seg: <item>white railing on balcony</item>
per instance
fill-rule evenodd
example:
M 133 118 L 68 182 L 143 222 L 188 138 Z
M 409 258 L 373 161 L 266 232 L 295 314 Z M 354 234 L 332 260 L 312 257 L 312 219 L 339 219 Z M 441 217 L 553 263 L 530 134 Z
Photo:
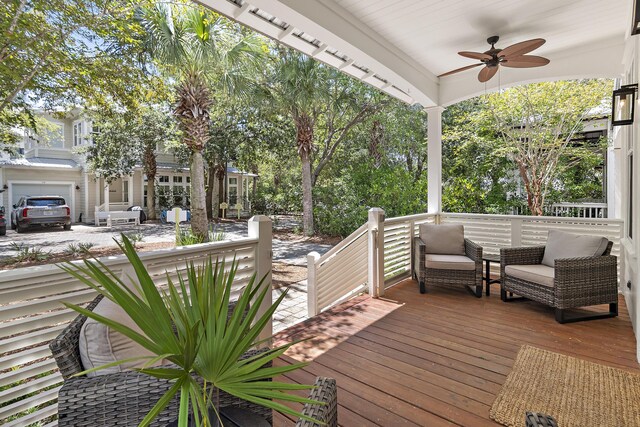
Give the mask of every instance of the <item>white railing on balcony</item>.
M 76 317 L 76 313 L 63 307 L 62 301 L 83 305 L 95 298 L 95 292 L 54 265 L 44 265 L 0 272 L 0 425 L 11 427 L 31 425 L 55 425 L 57 393 L 62 381 L 48 347 L 48 342 L 60 333 L 67 323 Z M 249 237 L 229 241 L 209 243 L 140 253 L 141 259 L 159 287 L 165 286 L 167 282 L 166 272 L 175 279 L 177 270 L 184 270 L 188 262 L 201 263 L 210 257 L 224 259 L 229 267 L 234 258 L 239 264 L 235 285 L 238 292 L 254 273 L 261 278 L 271 270 L 271 221 L 265 217 L 256 217 L 249 222 Z M 126 258 L 122 255 L 102 258 L 102 262 L 119 275 L 128 264 Z M 263 338 L 271 337 L 271 325 L 263 332 Z M 271 292 L 267 292 L 265 304 L 271 304 Z M 272 282 L 268 276 L 266 283 Z
M 550 228 L 583 235 L 603 236 L 613 242 L 612 254 L 618 256 L 618 270 L 623 269 L 620 253 L 620 241 L 623 231 L 623 220 L 567 217 L 469 214 L 442 213 L 438 214 L 421 214 L 385 219 L 382 211 L 378 210 L 377 215 L 372 216 L 370 210 L 370 220 L 323 257 L 313 254 L 309 254 L 308 282 L 309 288 L 308 299 L 309 315 L 312 316 L 343 301 L 350 296 L 368 289 L 373 296 L 382 295 L 386 289 L 409 275 L 413 269 L 412 258 L 413 237 L 417 235 L 420 223 L 458 223 L 464 225 L 466 237 L 481 245 L 485 254 L 498 254 L 501 248 L 544 245 Z M 319 266 L 323 273 L 318 273 Z
M 367 265 L 367 240 L 368 224 L 364 224 L 345 239 L 322 256 L 315 252 L 310 253 L 307 258 L 308 264 L 308 314 L 310 318 L 323 310 L 339 303 L 362 291 L 367 281 L 368 270 Z
M 586 218 L 607 218 L 608 214 L 608 205 L 605 203 L 556 203 L 551 206 L 550 215 L 554 216 Z

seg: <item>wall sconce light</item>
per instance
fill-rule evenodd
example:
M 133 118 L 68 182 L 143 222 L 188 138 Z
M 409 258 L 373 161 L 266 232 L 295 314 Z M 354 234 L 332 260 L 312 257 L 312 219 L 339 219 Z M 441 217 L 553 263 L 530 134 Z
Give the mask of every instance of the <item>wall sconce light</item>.
M 76 185 L 75 188 L 76 190 L 80 190 L 80 186 L 78 185 Z
M 8 185 L 6 184 L 5 184 L 3 185 L 3 189 L 6 189 L 4 190 L 8 189 Z
M 634 84 L 630 85 L 625 85 L 613 91 L 612 114 L 612 126 L 616 126 L 632 124 L 634 120 L 635 102 L 636 93 L 638 88 L 638 84 Z

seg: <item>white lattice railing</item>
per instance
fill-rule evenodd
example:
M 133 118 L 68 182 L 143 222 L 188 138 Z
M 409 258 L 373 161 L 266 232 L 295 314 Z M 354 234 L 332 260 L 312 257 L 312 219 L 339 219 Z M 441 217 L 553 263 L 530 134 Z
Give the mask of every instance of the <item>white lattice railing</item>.
M 485 254 L 498 254 L 501 248 L 524 246 L 544 245 L 549 229 L 556 229 L 583 235 L 604 236 L 613 242 L 612 254 L 618 256 L 618 269 L 621 270 L 623 261 L 619 256 L 623 225 L 623 220 L 547 216 L 542 217 L 507 215 L 461 214 L 444 213 L 438 214 L 421 214 L 385 219 L 382 211 L 378 210 L 377 215 L 370 215 L 370 221 L 322 257 L 316 254 L 309 254 L 308 280 L 309 288 L 308 299 L 309 315 L 312 316 L 343 301 L 347 298 L 366 289 L 374 295 L 382 295 L 386 289 L 409 275 L 413 267 L 412 253 L 413 237 L 418 235 L 420 223 L 459 223 L 464 225 L 466 237 L 481 245 Z
M 308 316 L 314 316 L 323 310 L 337 304 L 362 291 L 367 281 L 367 248 L 368 242 L 367 237 L 368 225 L 364 224 L 345 239 L 322 256 L 315 252 L 308 254 Z
M 413 236 L 416 235 L 419 224 L 426 223 L 432 223 L 436 221 L 436 214 L 419 214 L 392 218 L 384 220 L 384 282 L 387 287 L 395 283 L 398 278 L 403 278 L 411 272 L 412 266 L 412 245 Z
M 554 216 L 588 218 L 607 218 L 608 214 L 608 205 L 605 203 L 566 203 L 556 203 L 552 205 L 550 214 Z
M 91 301 L 96 293 L 54 265 L 40 266 L 0 271 L 0 425 L 11 427 L 31 425 L 56 426 L 57 393 L 62 381 L 48 347 L 48 342 L 60 333 L 67 323 L 76 317 L 76 313 L 63 307 L 62 301 L 83 304 Z M 184 270 L 188 262 L 201 263 L 210 257 L 224 259 L 229 267 L 234 258 L 239 264 L 235 284 L 237 292 L 245 285 L 253 274 L 262 276 L 271 269 L 271 223 L 269 222 L 249 224 L 249 237 L 230 241 L 209 243 L 140 253 L 141 259 L 159 287 L 165 286 L 167 281 L 166 271 L 175 279 L 177 270 Z M 119 274 L 129 263 L 122 254 L 101 259 L 110 269 Z M 270 292 L 268 294 L 266 303 L 271 304 Z M 271 329 L 262 334 L 270 337 Z

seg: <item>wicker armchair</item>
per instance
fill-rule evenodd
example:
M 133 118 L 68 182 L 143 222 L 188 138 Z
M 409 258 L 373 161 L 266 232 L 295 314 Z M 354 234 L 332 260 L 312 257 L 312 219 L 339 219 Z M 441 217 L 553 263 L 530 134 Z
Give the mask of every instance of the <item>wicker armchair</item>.
M 501 249 L 501 299 L 506 302 L 515 299 L 510 295 L 515 294 L 544 304 L 555 308 L 555 319 L 560 323 L 564 323 L 613 317 L 618 315 L 617 257 L 610 255 L 613 242 L 609 241 L 602 256 L 556 259 L 552 277 L 548 278 L 546 284 L 514 276 L 508 272 L 507 266 L 532 266 L 541 265 L 545 251 L 545 246 Z M 566 310 L 575 308 L 601 304 L 609 304 L 609 311 L 604 313 L 581 315 L 569 315 Z
M 83 371 L 78 345 L 81 327 L 86 320 L 85 316 L 79 315 L 54 339 L 50 343 L 50 347 L 64 381 L 58 397 L 58 425 L 62 427 L 97 426 L 131 426 L 138 425 L 159 399 L 171 386 L 170 382 L 132 371 L 123 372 L 92 377 L 71 377 Z M 221 406 L 236 406 L 245 408 L 260 415 L 272 423 L 271 409 L 242 400 L 221 391 L 220 396 Z M 150 425 L 155 427 L 165 426 L 177 417 L 179 405 L 179 399 L 177 395 Z M 92 311 L 103 297 L 99 295 L 86 307 Z M 243 358 L 251 357 L 261 350 L 254 350 L 244 353 Z
M 426 286 L 440 286 L 457 288 L 461 287 L 465 287 L 479 299 L 482 295 L 483 280 L 482 275 L 482 247 L 468 239 L 464 238 L 464 251 L 467 261 L 475 263 L 471 269 L 456 269 L 454 263 L 431 263 L 427 260 L 427 256 L 430 255 L 427 251 L 427 243 L 419 236 L 414 238 L 413 251 L 414 260 L 413 267 L 413 275 L 419 283 L 420 290 L 421 294 L 426 292 Z
M 337 416 L 337 388 L 335 379 L 318 377 L 315 383 L 315 387 L 311 392 L 309 396 L 310 399 L 316 400 L 324 403 L 324 405 L 318 404 L 305 404 L 302 410 L 303 415 L 312 417 L 324 424 L 321 424 L 301 419 L 296 423 L 296 427 L 318 427 L 322 426 L 331 427 L 338 427 Z

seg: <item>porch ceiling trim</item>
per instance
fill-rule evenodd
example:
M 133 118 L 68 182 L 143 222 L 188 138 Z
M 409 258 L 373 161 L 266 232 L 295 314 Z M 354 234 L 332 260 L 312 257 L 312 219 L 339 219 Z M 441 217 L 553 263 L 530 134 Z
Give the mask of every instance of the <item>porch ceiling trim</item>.
M 379 34 L 335 0 L 198 0 L 194 0 L 281 43 L 304 53 L 409 104 L 418 103 L 425 107 L 449 105 L 481 94 L 516 85 L 542 81 L 596 77 L 613 78 L 620 77 L 623 71 L 624 43 L 626 38 L 620 30 L 615 38 L 610 30 L 602 39 L 593 38 L 581 45 L 564 45 L 559 49 L 540 53 L 551 58 L 551 63 L 545 67 L 528 69 L 509 69 L 502 67 L 499 75 L 486 84 L 478 82 L 475 69 L 439 79 L 431 68 L 451 69 L 460 65 L 458 55 L 449 55 L 438 67 L 426 66 L 388 39 Z M 539 25 L 550 17 L 554 17 L 556 3 L 551 2 L 548 10 L 542 9 L 544 16 L 531 16 L 532 24 Z M 394 10 L 396 21 L 405 14 L 408 20 L 413 12 L 410 7 L 404 11 Z M 619 7 L 617 11 L 621 26 L 625 26 L 631 15 L 623 17 Z M 578 0 L 575 6 L 583 9 L 590 4 L 588 0 Z M 571 34 L 572 40 L 585 35 L 583 29 Z M 428 34 L 429 40 L 438 38 L 439 34 Z M 467 45 L 460 43 L 460 51 Z M 629 5 L 631 0 L 621 0 Z M 420 40 L 414 40 L 414 48 Z M 545 31 L 539 30 L 544 37 Z
M 436 106 L 438 98 L 438 78 L 397 49 L 389 42 L 375 34 L 346 11 L 333 3 L 329 6 L 320 1 L 274 0 L 252 0 L 250 4 L 243 0 L 197 0 L 202 4 L 279 42 L 304 53 L 409 104 L 419 103 L 425 106 Z

